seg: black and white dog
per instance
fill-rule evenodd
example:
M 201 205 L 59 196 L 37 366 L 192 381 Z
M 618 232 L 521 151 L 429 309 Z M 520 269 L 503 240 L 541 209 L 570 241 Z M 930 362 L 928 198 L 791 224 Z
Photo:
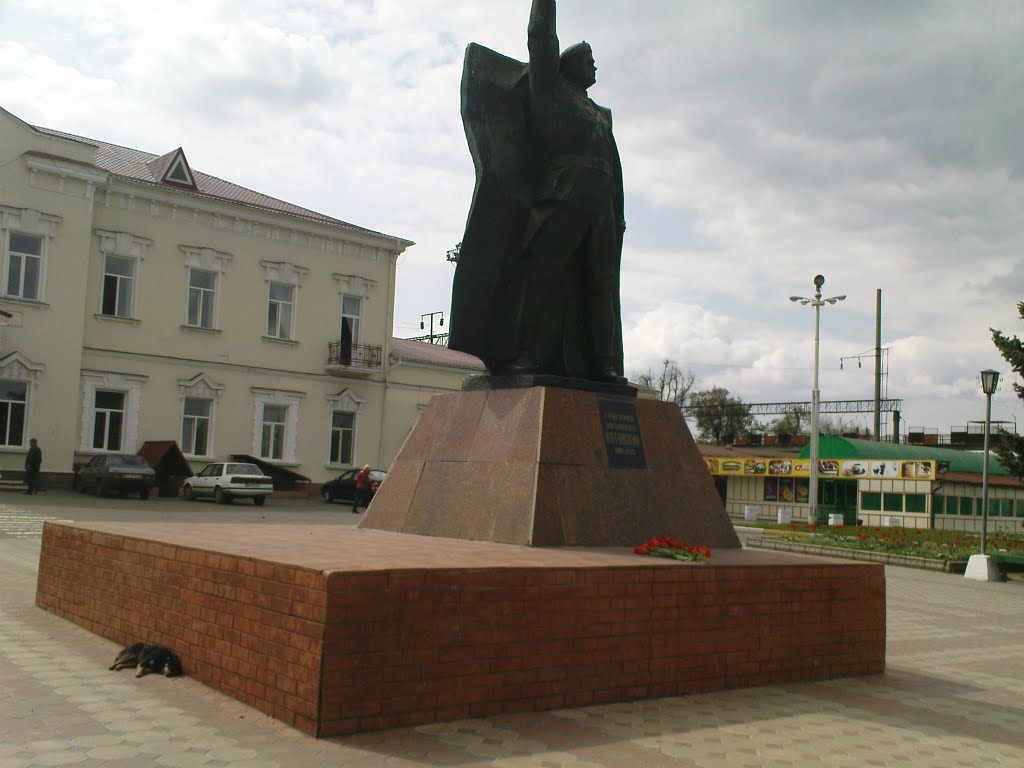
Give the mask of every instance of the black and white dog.
M 168 677 L 179 676 L 183 671 L 180 659 L 174 652 L 163 646 L 141 643 L 136 643 L 124 648 L 117 656 L 109 669 L 119 671 L 124 668 L 135 666 L 137 678 L 151 672 L 158 672 Z

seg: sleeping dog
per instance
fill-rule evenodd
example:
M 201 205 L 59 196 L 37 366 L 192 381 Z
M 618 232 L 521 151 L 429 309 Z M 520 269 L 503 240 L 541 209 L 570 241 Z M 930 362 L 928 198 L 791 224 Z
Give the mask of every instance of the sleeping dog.
M 123 649 L 117 656 L 109 669 L 119 671 L 124 668 L 134 666 L 136 670 L 136 677 L 140 677 L 150 672 L 158 672 L 168 677 L 172 677 L 182 674 L 182 666 L 179 657 L 171 650 L 163 646 L 141 643 L 136 643 Z

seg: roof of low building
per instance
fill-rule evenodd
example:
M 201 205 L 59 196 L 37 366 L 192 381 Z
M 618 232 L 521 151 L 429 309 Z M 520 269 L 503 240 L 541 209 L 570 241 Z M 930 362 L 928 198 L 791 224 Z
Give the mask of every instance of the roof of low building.
M 270 196 L 188 167 L 194 186 L 166 180 L 165 172 L 176 156 L 184 154 L 180 148 L 160 155 L 39 126 L 29 126 L 41 134 L 93 146 L 93 160 L 95 167 L 125 180 L 174 191 L 181 194 L 222 201 L 343 228 L 352 232 L 393 239 L 404 247 L 411 246 L 412 242 L 352 224 Z M 47 157 L 58 157 L 47 153 Z
M 402 338 L 393 338 L 392 343 L 392 353 L 402 359 L 415 362 L 476 370 L 486 370 L 483 362 L 473 355 L 451 349 L 444 345 L 434 344 Z
M 923 461 L 930 460 L 947 463 L 949 472 L 960 472 L 978 475 L 983 473 L 983 454 L 962 450 L 924 446 L 914 446 L 896 443 L 880 442 L 829 435 L 821 435 L 818 455 L 823 458 L 835 459 L 918 460 Z M 994 456 L 990 456 L 989 465 L 989 473 L 995 475 L 1008 475 L 1008 471 Z M 809 446 L 805 446 L 800 454 L 801 458 L 809 458 Z
M 172 440 L 159 440 L 157 441 L 145 441 L 138 452 L 153 469 L 161 471 L 169 475 L 176 475 L 187 477 L 193 474 L 191 467 L 181 451 L 176 441 Z
M 702 456 L 713 457 L 744 458 L 799 458 L 801 449 L 799 446 L 742 446 L 707 444 L 698 444 L 698 448 Z

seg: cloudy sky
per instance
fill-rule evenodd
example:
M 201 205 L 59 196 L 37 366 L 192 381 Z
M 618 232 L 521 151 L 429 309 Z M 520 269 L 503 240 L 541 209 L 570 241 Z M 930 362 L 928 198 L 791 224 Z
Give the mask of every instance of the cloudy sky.
M 978 371 L 991 366 L 1007 374 L 993 401 L 993 419 L 1024 423 L 1024 411 L 1009 385 L 1010 370 L 991 344 L 989 327 L 1024 335 L 1015 304 L 1024 299 L 1024 8 L 1018 0 L 845 0 L 841 3 L 812 0 L 560 0 L 559 34 L 563 47 L 584 38 L 594 46 L 599 78 L 589 95 L 613 110 L 625 179 L 627 232 L 621 276 L 627 372 L 644 371 L 668 357 L 695 374 L 697 389 L 721 385 L 748 403 L 808 400 L 812 381 L 814 311 L 787 301 L 788 295 L 812 295 L 814 274 L 826 275 L 825 295 L 846 294 L 847 301 L 822 310 L 821 385 L 823 399 L 872 399 L 876 288 L 883 291 L 882 343 L 887 350 L 886 394 L 902 400 L 904 425 L 947 429 L 985 418 Z M 449 309 L 452 268 L 444 254 L 460 240 L 473 187 L 473 170 L 458 111 L 462 55 L 470 40 L 525 60 L 529 0 L 179 0 L 0 0 L 0 105 L 27 122 L 161 154 L 182 145 L 193 167 L 321 212 L 417 242 L 400 260 L 395 335 L 417 336 L 421 313 Z M 861 366 L 839 358 L 867 353 Z

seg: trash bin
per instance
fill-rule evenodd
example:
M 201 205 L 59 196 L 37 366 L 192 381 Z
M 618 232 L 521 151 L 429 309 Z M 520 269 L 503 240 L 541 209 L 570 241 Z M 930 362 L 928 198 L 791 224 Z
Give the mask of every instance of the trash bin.
M 760 508 L 756 506 L 745 506 L 744 511 L 744 520 L 747 522 L 756 522 L 759 516 Z
M 787 524 L 791 523 L 792 519 L 792 510 L 788 508 L 783 507 L 778 509 L 777 516 L 777 522 L 780 524 Z

